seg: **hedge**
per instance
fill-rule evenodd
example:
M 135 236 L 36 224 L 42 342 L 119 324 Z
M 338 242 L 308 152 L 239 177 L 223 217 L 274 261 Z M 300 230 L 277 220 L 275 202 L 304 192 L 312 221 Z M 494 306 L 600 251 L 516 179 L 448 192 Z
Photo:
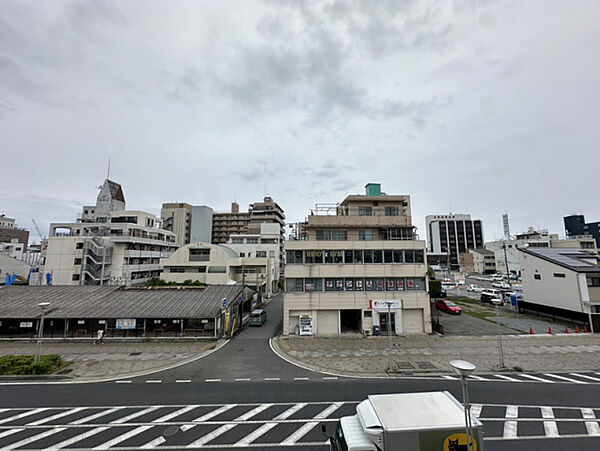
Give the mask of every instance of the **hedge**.
M 0 375 L 29 375 L 34 374 L 38 375 L 49 374 L 54 372 L 65 366 L 67 362 L 63 361 L 60 355 L 56 354 L 52 354 L 48 355 L 41 355 L 37 364 L 34 364 L 35 355 L 6 355 L 0 357 Z

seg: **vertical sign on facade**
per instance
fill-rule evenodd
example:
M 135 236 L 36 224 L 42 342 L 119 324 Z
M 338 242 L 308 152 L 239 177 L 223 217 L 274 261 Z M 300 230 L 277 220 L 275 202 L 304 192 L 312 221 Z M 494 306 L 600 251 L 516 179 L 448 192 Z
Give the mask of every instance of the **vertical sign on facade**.
M 509 237 L 510 236 L 509 223 L 508 214 L 506 213 L 502 215 L 503 226 L 504 234 L 505 237 Z

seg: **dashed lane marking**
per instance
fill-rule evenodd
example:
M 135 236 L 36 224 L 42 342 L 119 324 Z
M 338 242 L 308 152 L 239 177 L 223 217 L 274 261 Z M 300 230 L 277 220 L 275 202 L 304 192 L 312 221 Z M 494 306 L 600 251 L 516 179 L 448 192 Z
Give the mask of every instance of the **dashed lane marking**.
M 237 378 L 233 380 L 236 382 L 245 382 L 250 381 L 250 378 Z
M 178 383 L 191 383 L 191 379 L 179 379 L 174 382 Z
M 281 379 L 278 377 L 271 377 L 267 378 L 264 378 L 264 381 L 278 381 Z
M 307 377 L 295 377 L 294 380 L 297 381 L 307 381 L 310 379 Z
M 593 377 L 588 375 L 576 373 L 570 373 L 570 375 L 586 379 L 592 380 L 596 382 L 600 382 L 600 378 Z
M 149 384 L 158 384 L 162 383 L 162 380 L 146 380 L 145 382 Z
M 118 380 L 116 381 L 115 382 L 115 383 L 120 384 L 129 384 L 133 382 L 130 380 Z
M 205 379 L 205 382 L 220 382 L 223 380 L 219 379 Z

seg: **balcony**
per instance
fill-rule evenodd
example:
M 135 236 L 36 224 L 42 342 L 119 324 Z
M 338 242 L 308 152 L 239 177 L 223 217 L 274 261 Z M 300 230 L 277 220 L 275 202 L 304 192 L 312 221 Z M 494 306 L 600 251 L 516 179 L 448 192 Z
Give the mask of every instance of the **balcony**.
M 330 227 L 335 228 L 353 228 L 370 227 L 374 228 L 381 227 L 411 227 L 412 225 L 410 216 L 346 216 L 338 215 L 334 216 L 322 215 L 313 215 L 308 217 L 308 223 L 304 227 L 305 229 Z

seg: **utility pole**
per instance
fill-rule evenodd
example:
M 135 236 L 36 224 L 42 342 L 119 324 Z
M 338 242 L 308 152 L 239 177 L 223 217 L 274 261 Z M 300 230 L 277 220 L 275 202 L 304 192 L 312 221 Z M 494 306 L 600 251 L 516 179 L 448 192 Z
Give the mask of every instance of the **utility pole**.
M 506 242 L 504 242 L 502 246 L 504 252 L 505 264 L 506 266 L 507 282 L 510 283 L 510 276 L 508 262 L 507 257 L 506 246 Z

